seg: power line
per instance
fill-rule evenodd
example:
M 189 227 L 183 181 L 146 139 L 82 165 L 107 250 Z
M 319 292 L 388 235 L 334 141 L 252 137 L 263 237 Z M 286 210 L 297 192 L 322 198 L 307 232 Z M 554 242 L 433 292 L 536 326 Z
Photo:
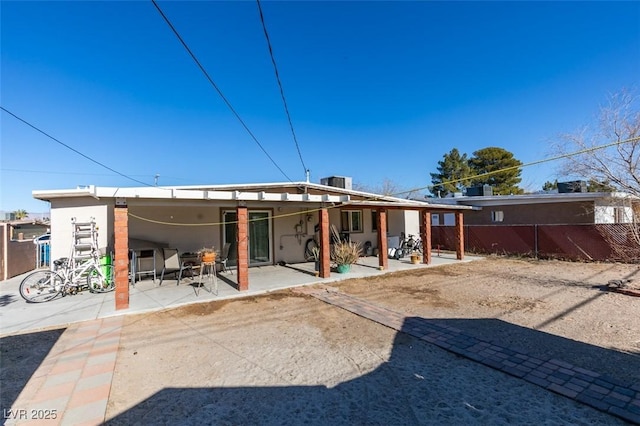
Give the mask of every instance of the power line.
M 274 165 L 290 182 L 293 182 L 269 154 L 253 133 L 251 131 L 243 120 L 216 84 L 209 75 L 206 70 L 185 42 L 168 18 L 163 12 L 155 0 L 151 0 L 151 1 L 167 24 L 176 36 L 180 42 L 199 68 L 211 85 L 216 91 L 230 110 L 255 142 Z
M 256 0 L 262 25 L 263 30 L 268 47 L 276 78 L 285 111 L 293 138 L 300 160 L 302 164 L 304 173 L 308 170 L 304 162 L 296 135 L 293 126 L 286 100 L 283 87 L 280 78 L 268 32 L 266 26 L 261 5 L 260 0 Z
M 0 109 L 1 109 L 23 123 L 42 134 L 61 145 L 88 160 L 114 173 L 132 181 L 141 184 L 145 186 L 154 186 L 149 184 L 133 178 L 114 169 L 94 159 L 72 147 L 64 143 L 52 136 L 8 110 L 0 105 Z
M 56 175 L 70 175 L 93 176 L 112 176 L 112 174 L 100 173 L 94 173 L 72 172 L 55 171 L 47 170 L 30 170 L 24 169 L 4 168 L 0 168 L 0 171 L 6 172 L 27 173 L 45 174 Z M 144 177 L 148 175 L 128 175 L 131 176 L 135 176 Z
M 477 178 L 490 176 L 504 172 L 558 160 L 561 159 L 588 153 L 628 143 L 640 141 L 640 137 L 635 137 L 624 140 L 613 142 L 607 144 L 586 148 L 575 152 L 567 153 L 544 159 L 534 161 L 522 164 L 516 166 L 512 166 L 463 178 L 449 180 L 435 185 L 429 185 L 422 187 L 412 189 L 407 191 L 403 191 L 396 194 L 397 195 L 423 190 L 447 184 L 458 183 L 468 180 Z

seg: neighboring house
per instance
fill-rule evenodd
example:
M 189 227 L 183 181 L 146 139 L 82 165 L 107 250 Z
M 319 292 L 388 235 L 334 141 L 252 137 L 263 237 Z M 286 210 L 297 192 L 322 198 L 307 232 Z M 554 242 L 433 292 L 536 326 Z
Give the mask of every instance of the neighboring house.
M 472 207 L 473 211 L 465 212 L 465 223 L 464 238 L 469 251 L 476 253 L 491 253 L 527 255 L 538 257 L 593 261 L 636 261 L 640 256 L 634 235 L 637 231 L 633 221 L 640 204 L 638 198 L 624 193 L 607 193 L 585 192 L 586 185 L 559 185 L 560 189 L 569 187 L 573 191 L 534 194 L 493 196 L 487 189 L 473 192 L 486 195 L 458 196 L 442 199 L 431 199 L 437 203 Z M 440 225 L 433 228 L 433 245 L 451 250 L 454 239 L 453 216 L 447 213 L 432 213 L 432 225 Z
M 633 204 L 639 201 L 628 194 L 619 193 L 573 192 L 571 193 L 549 193 L 518 195 L 463 196 L 441 199 L 431 199 L 438 204 L 451 204 L 461 206 L 473 206 L 474 210 L 465 214 L 465 225 L 524 225 L 579 224 L 600 224 L 629 223 L 633 221 Z M 435 225 L 451 225 L 451 217 L 446 215 L 437 215 L 431 222 Z
M 34 238 L 46 233 L 50 224 L 29 219 L 16 220 L 0 223 L 0 280 L 8 279 L 34 269 L 37 265 L 38 261 L 38 254 L 39 246 L 33 243 Z

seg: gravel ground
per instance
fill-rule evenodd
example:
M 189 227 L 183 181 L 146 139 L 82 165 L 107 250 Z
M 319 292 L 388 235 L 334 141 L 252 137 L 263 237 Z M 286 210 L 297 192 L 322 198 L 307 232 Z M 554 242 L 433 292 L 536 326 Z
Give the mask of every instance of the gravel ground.
M 281 291 L 263 297 L 201 304 L 150 314 L 126 317 L 107 413 L 108 424 L 448 424 L 623 424 L 620 420 L 527 383 L 309 297 Z M 445 322 L 481 338 L 520 348 L 533 355 L 551 356 L 628 381 L 640 382 L 640 298 L 601 291 L 609 280 L 633 277 L 637 268 L 628 265 L 525 261 L 494 258 L 487 260 L 331 284 L 342 291 L 407 314 Z

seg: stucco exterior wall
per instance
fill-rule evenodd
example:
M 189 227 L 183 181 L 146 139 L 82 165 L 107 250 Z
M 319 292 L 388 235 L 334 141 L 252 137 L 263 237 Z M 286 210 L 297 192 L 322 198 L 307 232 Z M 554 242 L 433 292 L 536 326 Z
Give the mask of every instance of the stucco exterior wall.
M 616 202 L 602 200 L 598 200 L 595 204 L 594 220 L 596 224 L 630 223 L 633 221 L 633 208 L 629 205 L 625 205 L 624 201 L 620 200 Z
M 279 207 L 274 210 L 273 229 L 273 241 L 274 260 L 276 263 L 282 261 L 288 263 L 303 262 L 304 258 L 305 245 L 307 240 L 314 237 L 314 233 L 315 225 L 319 223 L 319 216 L 317 211 L 311 211 L 306 209 Z
M 210 247 L 221 248 L 221 223 L 220 209 L 211 204 L 171 205 L 138 205 L 134 203 L 129 203 L 129 238 L 153 242 L 159 245 L 177 249 L 181 252 L 194 252 L 204 247 Z M 185 224 L 183 225 L 169 225 L 173 224 Z M 135 218 L 137 216 L 144 219 Z
M 71 249 L 73 228 L 71 219 L 75 217 L 78 222 L 87 222 L 94 218 L 98 229 L 98 247 L 112 250 L 113 242 L 113 205 L 108 202 L 87 197 L 83 198 L 53 199 L 51 203 L 51 259 L 54 260 L 63 257 L 68 257 Z
M 221 250 L 223 246 L 223 211 L 228 210 L 235 211 L 236 203 L 193 200 L 169 200 L 127 199 L 129 218 L 129 240 L 142 240 L 152 242 L 161 247 L 177 248 L 181 253 L 195 251 L 206 246 Z M 272 218 L 271 234 L 273 263 L 284 262 L 290 263 L 303 262 L 307 239 L 314 238 L 315 227 L 319 222 L 319 213 L 316 207 L 283 203 L 250 202 L 246 204 L 250 214 L 254 210 L 269 211 Z M 68 256 L 71 248 L 72 227 L 71 218 L 76 217 L 78 221 L 87 221 L 93 216 L 99 228 L 99 246 L 113 250 L 114 199 L 102 200 L 86 197 L 53 200 L 51 206 L 51 251 L 52 259 Z M 419 213 L 415 211 L 389 210 L 388 222 L 390 231 L 387 235 L 419 234 Z M 350 232 L 350 239 L 364 244 L 369 241 L 374 249 L 377 245 L 377 231 L 374 226 L 371 209 L 359 209 L 362 213 L 363 232 Z M 341 209 L 329 209 L 330 223 L 341 231 Z M 156 270 L 161 269 L 161 265 L 156 265 Z

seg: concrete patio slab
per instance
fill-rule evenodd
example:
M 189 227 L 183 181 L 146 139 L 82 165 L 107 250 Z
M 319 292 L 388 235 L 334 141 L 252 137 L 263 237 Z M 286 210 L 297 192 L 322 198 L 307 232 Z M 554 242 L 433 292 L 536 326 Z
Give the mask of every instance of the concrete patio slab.
M 375 276 L 398 271 L 432 267 L 459 262 L 452 253 L 439 254 L 433 253 L 431 265 L 411 264 L 409 258 L 397 260 L 389 259 L 389 266 L 387 270 L 379 270 L 377 257 L 362 257 L 358 263 L 353 265 L 350 272 L 343 274 L 332 272 L 329 278 L 323 279 L 315 276 L 313 262 L 307 263 L 253 267 L 249 269 L 249 290 L 240 292 L 236 289 L 237 277 L 233 272 L 218 273 L 218 290 L 217 295 L 212 282 L 203 280 L 204 287 L 195 292 L 199 277 L 183 279 L 178 287 L 175 279 L 165 279 L 160 287 L 159 280 L 145 279 L 130 287 L 130 309 L 115 311 L 115 293 L 95 294 L 85 291 L 73 296 L 59 297 L 49 302 L 33 304 L 25 302 L 19 294 L 19 285 L 27 274 L 0 282 L 0 336 L 25 333 L 46 329 L 63 327 L 77 322 L 122 315 L 155 311 L 189 304 L 259 295 L 268 292 L 314 284 L 325 284 L 347 279 Z M 465 256 L 465 262 L 481 259 L 474 256 Z

